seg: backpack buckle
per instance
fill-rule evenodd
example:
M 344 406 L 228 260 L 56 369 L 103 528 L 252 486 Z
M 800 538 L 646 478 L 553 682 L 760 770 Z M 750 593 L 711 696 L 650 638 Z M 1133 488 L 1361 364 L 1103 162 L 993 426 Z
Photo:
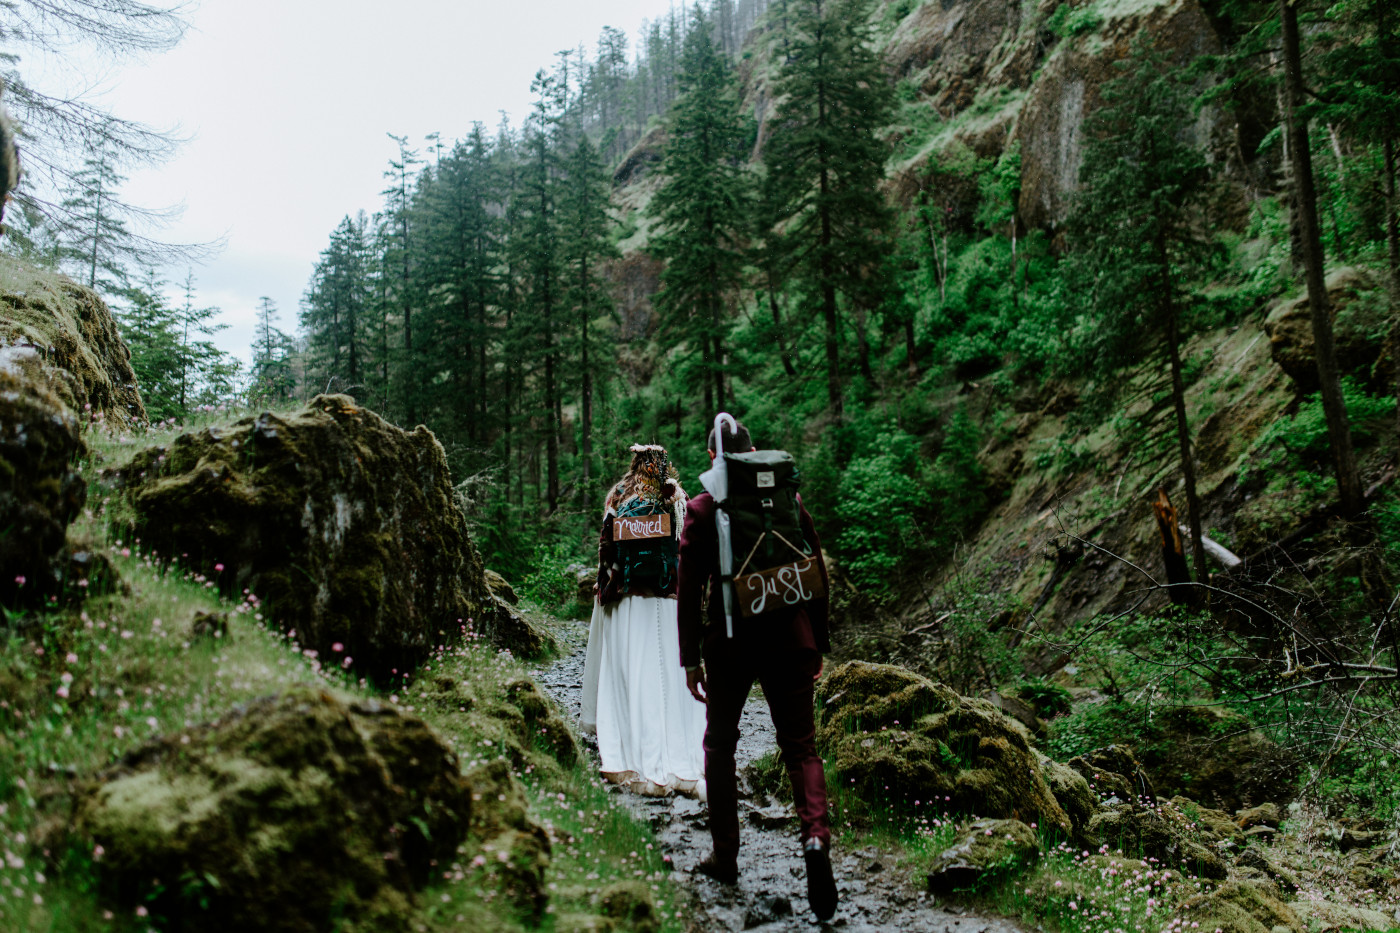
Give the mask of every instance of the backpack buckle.
M 770 498 L 765 498 L 759 501 L 763 508 L 771 510 L 774 506 L 773 500 Z

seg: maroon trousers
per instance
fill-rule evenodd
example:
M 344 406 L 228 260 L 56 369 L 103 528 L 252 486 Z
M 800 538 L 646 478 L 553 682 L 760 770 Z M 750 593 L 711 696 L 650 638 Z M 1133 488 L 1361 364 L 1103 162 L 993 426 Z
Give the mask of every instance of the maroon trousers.
M 740 845 L 735 754 L 742 710 L 755 680 L 761 684 L 774 724 L 782 760 L 792 784 L 795 808 L 801 824 L 800 841 L 815 837 L 829 844 L 830 833 L 823 763 L 816 750 L 813 707 L 815 675 L 820 671 L 821 655 L 814 649 L 755 643 L 768 639 L 725 638 L 723 632 L 711 632 L 703 643 L 708 692 L 707 726 L 703 742 L 710 826 L 716 859 L 733 862 Z

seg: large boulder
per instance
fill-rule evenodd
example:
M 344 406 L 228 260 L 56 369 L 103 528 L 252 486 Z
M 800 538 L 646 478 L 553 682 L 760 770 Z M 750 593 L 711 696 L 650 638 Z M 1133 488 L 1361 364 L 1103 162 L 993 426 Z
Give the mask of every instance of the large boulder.
M 31 347 L 43 356 L 46 363 L 66 371 L 74 378 L 71 407 L 80 415 L 119 429 L 148 419 L 130 362 L 130 353 L 106 304 L 95 292 L 62 276 L 32 269 L 12 258 L 0 256 L 0 347 Z
M 1174 916 L 1174 927 L 1186 930 L 1217 931 L 1221 933 L 1277 933 L 1281 930 L 1302 932 L 1308 929 L 1298 914 L 1280 901 L 1266 887 L 1250 882 L 1232 881 L 1220 886 L 1210 893 L 1198 895 L 1185 901 Z
M 1326 290 L 1332 313 L 1337 363 L 1340 373 L 1374 383 L 1385 383 L 1382 365 L 1391 312 L 1385 290 L 1364 268 L 1344 267 L 1332 271 L 1326 278 Z M 1308 297 L 1304 294 L 1280 303 L 1269 312 L 1264 324 L 1273 360 L 1292 379 L 1300 395 L 1319 391 L 1319 381 Z
M 30 347 L 0 347 L 0 605 L 9 606 L 41 599 L 55 591 L 65 573 L 67 528 L 85 505 L 86 485 L 73 464 L 87 450 L 71 405 L 75 382 L 67 372 L 45 364 L 38 351 Z
M 947 687 L 895 666 L 851 661 L 831 673 L 818 684 L 817 697 L 820 710 L 817 737 L 841 784 L 872 801 L 942 801 L 953 810 L 985 817 L 1010 818 L 1071 831 L 1072 822 L 1045 781 L 1026 729 L 985 700 L 962 697 Z
M 426 427 L 406 433 L 344 395 L 322 395 L 291 415 L 264 414 L 178 436 L 171 445 L 141 451 L 115 476 L 135 514 L 132 531 L 145 548 L 204 570 L 228 593 L 255 592 L 278 625 L 327 662 L 350 665 L 378 678 L 413 668 L 438 645 L 468 629 L 517 654 L 533 655 L 545 648 L 547 638 L 492 594 L 453 492 L 443 449 Z
M 1171 803 L 1150 807 L 1127 803 L 1119 803 L 1101 808 L 1090 820 L 1088 831 L 1090 836 L 1129 857 L 1145 859 L 1154 858 L 1164 865 L 1199 877 L 1220 880 L 1228 875 L 1228 866 L 1217 850 L 1219 839 Z
M 1150 747 L 1137 749 L 1143 766 L 1152 777 L 1158 794 L 1183 795 L 1210 807 L 1232 813 L 1241 808 L 1268 802 L 1285 803 L 1294 796 L 1298 760 L 1255 728 L 1245 716 L 1223 707 L 1187 706 L 1163 709 L 1154 715 L 1155 740 Z
M 1069 766 L 1037 753 L 1040 773 L 1055 798 L 1070 820 L 1073 839 L 1087 843 L 1087 833 L 1090 820 L 1099 807 L 1099 797 L 1084 776 Z
M 997 820 L 985 819 L 974 821 L 964 830 L 956 843 L 941 853 L 933 862 L 928 873 L 929 891 L 940 894 L 978 886 L 1000 877 L 1015 873 L 1029 866 L 1039 855 L 1039 840 L 1035 831 L 1019 820 Z
M 168 929 L 299 931 L 331 929 L 395 930 L 403 928 L 413 890 L 427 882 L 438 863 L 453 858 L 469 827 L 474 789 L 461 775 L 456 755 L 418 718 L 372 701 L 357 701 L 304 685 L 239 707 L 220 720 L 151 741 L 96 777 L 77 799 L 73 831 L 91 847 L 104 891 L 124 905 L 147 904 Z
M 1128 747 L 1115 744 L 1093 750 L 1068 762 L 1068 767 L 1080 774 L 1103 802 L 1126 802 L 1150 805 L 1155 801 L 1156 793 L 1151 779 Z

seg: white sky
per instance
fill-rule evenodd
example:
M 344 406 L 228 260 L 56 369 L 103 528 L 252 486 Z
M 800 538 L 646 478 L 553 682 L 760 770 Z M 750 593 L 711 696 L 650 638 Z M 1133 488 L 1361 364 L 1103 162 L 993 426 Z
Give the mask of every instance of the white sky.
M 189 18 L 193 28 L 177 49 L 104 74 L 98 100 L 117 114 L 163 128 L 177 126 L 192 138 L 172 162 L 133 174 L 123 193 L 127 200 L 149 207 L 184 203 L 184 215 L 160 235 L 171 242 L 206 242 L 227 234 L 227 249 L 196 273 L 199 304 L 220 306 L 229 328 L 218 337 L 222 346 L 247 360 L 257 299 L 267 294 L 279 305 L 281 329 L 291 332 L 313 264 L 340 218 L 362 209 L 372 214 L 380 205 L 384 171 L 398 150 L 386 134 L 406 135 L 426 153 L 425 134 L 440 131 L 445 145 L 464 135 L 476 119 L 494 130 L 504 109 L 517 126 L 530 108 L 529 84 L 536 70 L 553 66 L 555 52 L 584 43 L 590 55 L 603 25 L 617 25 L 634 41 L 643 20 L 666 14 L 671 0 L 534 0 L 527 2 L 460 0 L 203 0 Z M 166 271 L 171 280 L 183 280 L 184 269 Z

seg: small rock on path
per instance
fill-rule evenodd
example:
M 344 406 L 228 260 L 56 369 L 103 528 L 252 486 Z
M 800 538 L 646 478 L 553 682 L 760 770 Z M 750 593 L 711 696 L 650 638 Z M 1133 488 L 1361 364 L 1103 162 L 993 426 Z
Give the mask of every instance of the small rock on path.
M 797 842 L 797 819 L 788 806 L 769 799 L 755 799 L 740 779 L 742 835 L 738 886 L 727 887 L 690 871 L 711 849 L 705 805 L 684 797 L 650 798 L 617 790 L 620 801 L 653 828 L 660 851 L 671 858 L 679 880 L 692 894 L 690 929 L 708 931 L 761 929 L 765 933 L 784 933 L 825 929 L 867 933 L 1022 933 L 1022 928 L 1005 918 L 978 917 L 936 905 L 919 880 L 898 866 L 893 854 L 872 848 L 843 852 L 838 833 L 833 852 L 840 902 L 836 916 L 826 924 L 818 923 L 807 906 L 804 866 Z M 588 623 L 565 623 L 559 639 L 567 654 L 552 665 L 532 672 L 537 682 L 577 723 L 580 711 Z M 736 761 L 741 773 L 744 767 L 776 747 L 773 727 L 761 694 L 755 692 L 744 709 Z M 590 756 L 596 768 L 596 743 L 585 737 Z

